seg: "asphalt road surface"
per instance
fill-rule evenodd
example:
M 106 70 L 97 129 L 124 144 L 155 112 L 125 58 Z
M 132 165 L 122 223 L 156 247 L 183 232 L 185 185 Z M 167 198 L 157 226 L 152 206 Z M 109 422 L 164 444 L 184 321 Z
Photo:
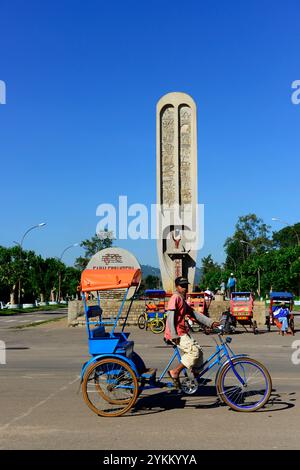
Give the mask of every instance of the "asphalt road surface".
M 0 315 L 0 330 L 4 328 L 10 328 L 18 326 L 23 326 L 32 323 L 40 323 L 41 321 L 45 321 L 56 318 L 61 318 L 67 316 L 67 308 L 60 308 L 62 309 L 47 311 L 43 311 L 41 310 L 37 312 L 26 312 L 18 314 L 10 315 Z
M 292 363 L 293 342 L 300 339 L 299 318 L 296 325 L 299 332 L 294 336 L 280 337 L 275 329 L 270 333 L 263 331 L 258 335 L 244 333 L 233 335 L 232 346 L 235 352 L 246 353 L 264 363 L 270 371 L 273 381 L 273 392 L 267 407 L 255 413 L 238 413 L 216 403 L 214 386 L 204 386 L 196 396 L 179 395 L 173 390 L 166 391 L 158 390 L 142 394 L 132 411 L 120 418 L 104 418 L 96 416 L 86 405 L 78 391 L 81 366 L 88 358 L 85 328 L 66 328 L 66 320 L 22 329 L 0 328 L 0 339 L 6 343 L 6 365 L 0 365 L 0 449 L 91 449 L 114 450 L 137 449 L 175 449 L 179 450 L 198 449 L 296 449 L 300 447 L 299 437 L 300 425 L 300 366 Z M 135 327 L 128 327 L 135 342 L 135 349 L 144 359 L 147 365 L 162 370 L 173 350 L 163 344 L 162 336 L 139 330 Z M 205 357 L 212 353 L 214 346 L 213 337 L 198 333 L 194 335 L 203 347 Z

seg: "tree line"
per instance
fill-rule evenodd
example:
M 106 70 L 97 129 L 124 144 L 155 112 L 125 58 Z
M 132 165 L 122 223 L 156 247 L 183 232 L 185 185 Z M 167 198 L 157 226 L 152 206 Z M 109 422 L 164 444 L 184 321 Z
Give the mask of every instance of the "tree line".
M 271 227 L 265 224 L 263 220 L 253 213 L 239 217 L 233 235 L 225 240 L 224 247 L 226 258 L 223 264 L 215 262 L 211 254 L 202 259 L 202 275 L 197 290 L 202 290 L 208 287 L 213 290 L 217 290 L 223 280 L 225 284 L 232 271 L 237 279 L 239 290 L 252 291 L 264 296 L 273 291 L 289 291 L 299 296 L 300 288 L 300 223 L 291 226 L 287 226 L 276 232 L 271 232 Z M 109 238 L 99 239 L 95 234 L 91 239 L 83 240 L 80 245 L 84 249 L 84 254 L 76 259 L 74 268 L 67 266 L 60 260 L 56 258 L 44 258 L 30 250 L 23 250 L 20 246 L 6 247 L 0 246 L 0 300 L 5 302 L 18 303 L 19 296 L 22 303 L 31 303 L 38 299 L 42 302 L 62 298 L 75 297 L 80 280 L 81 271 L 85 268 L 91 257 L 100 250 L 111 247 L 114 239 Z M 158 277 L 149 275 L 143 281 L 140 292 L 147 288 L 156 288 L 160 286 L 160 281 Z
M 226 283 L 230 274 L 234 273 L 238 283 L 238 291 L 254 291 L 260 296 L 266 296 L 271 291 L 289 291 L 299 296 L 300 286 L 300 223 L 287 226 L 278 231 L 271 232 L 271 227 L 255 214 L 249 214 L 238 218 L 233 235 L 225 240 L 224 247 L 226 258 L 224 264 L 216 263 L 211 255 L 202 258 L 202 276 L 200 284 L 201 289 L 208 287 L 214 290 L 218 289 L 222 281 Z
M 67 266 L 61 261 L 56 258 L 44 258 L 30 250 L 23 250 L 20 246 L 12 247 L 6 247 L 0 246 L 0 300 L 6 302 L 10 301 L 12 304 L 23 303 L 32 303 L 38 299 L 42 302 L 51 300 L 53 301 L 58 300 L 60 286 L 60 294 L 61 298 L 71 297 L 76 295 L 76 291 L 80 280 L 80 271 L 76 268 Z

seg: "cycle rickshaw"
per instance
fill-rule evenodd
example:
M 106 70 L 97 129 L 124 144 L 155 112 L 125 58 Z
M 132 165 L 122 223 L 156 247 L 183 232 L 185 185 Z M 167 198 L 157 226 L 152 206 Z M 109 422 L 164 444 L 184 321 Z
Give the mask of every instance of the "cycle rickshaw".
M 230 299 L 230 313 L 234 320 L 244 327 L 245 330 L 248 331 L 245 325 L 249 325 L 251 327 L 254 334 L 258 334 L 257 321 L 253 320 L 254 300 L 253 294 L 250 292 L 232 292 Z
M 119 417 L 133 408 L 139 395 L 145 390 L 158 389 L 173 387 L 173 382 L 166 380 L 168 371 L 174 360 L 180 361 L 180 353 L 178 348 L 173 344 L 173 353 L 165 368 L 158 377 L 156 368 L 147 368 L 143 360 L 134 350 L 134 342 L 128 339 L 129 334 L 124 331 L 133 299 L 129 303 L 126 314 L 122 319 L 122 325 L 119 332 L 115 332 L 124 306 L 129 287 L 138 287 L 141 276 L 140 270 L 132 269 L 117 269 L 108 271 L 96 270 L 84 270 L 81 277 L 81 288 L 86 320 L 86 326 L 88 337 L 89 351 L 91 356 L 90 360 L 83 365 L 81 373 L 81 386 L 84 399 L 89 408 L 99 416 L 108 417 Z M 271 394 L 272 384 L 270 376 L 266 368 L 256 360 L 250 358 L 246 355 L 235 355 L 229 345 L 232 338 L 227 337 L 224 342 L 220 335 L 218 344 L 216 340 L 216 350 L 204 363 L 197 378 L 190 377 L 188 371 L 184 370 L 180 393 L 192 394 L 196 393 L 205 373 L 214 367 L 217 369 L 215 382 L 217 394 L 220 400 L 236 411 L 248 412 L 257 410 L 266 404 Z M 105 290 L 120 289 L 126 289 L 119 311 L 110 332 L 106 331 L 107 325 L 102 317 L 102 312 L 100 304 L 100 292 Z M 98 305 L 94 306 L 88 306 L 87 301 L 88 292 L 97 292 Z
M 150 329 L 154 333 L 162 333 L 165 329 L 166 305 L 166 299 L 167 295 L 164 290 L 154 289 L 149 289 L 144 291 L 145 303 L 145 313 L 142 313 L 138 318 L 138 327 L 141 329 Z
M 187 302 L 194 310 L 207 316 L 209 316 L 209 308 L 210 302 L 206 302 L 206 294 L 203 292 L 193 292 L 187 294 Z M 197 332 L 201 330 L 202 328 L 206 333 L 206 328 L 197 323 L 190 319 L 188 321 L 190 327 L 193 332 Z
M 292 293 L 286 292 L 270 292 L 270 298 L 269 311 L 267 316 L 266 314 L 266 323 L 268 331 L 271 331 L 271 325 L 276 325 L 279 330 L 281 330 L 281 324 L 279 320 L 275 318 L 273 314 L 276 309 L 284 302 L 287 306 L 290 312 L 288 318 L 288 325 L 293 336 L 295 332 L 294 323 L 294 314 L 292 312 L 294 304 L 294 298 Z

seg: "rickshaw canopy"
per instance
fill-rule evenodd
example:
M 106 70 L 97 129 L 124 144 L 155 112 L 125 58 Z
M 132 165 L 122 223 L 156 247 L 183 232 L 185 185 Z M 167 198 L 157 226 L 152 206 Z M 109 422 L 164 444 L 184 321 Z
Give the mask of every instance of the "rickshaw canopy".
M 188 297 L 197 298 L 204 298 L 206 294 L 204 293 L 206 292 L 188 292 L 187 295 Z
M 164 297 L 166 296 L 166 292 L 164 290 L 154 289 L 148 289 L 144 291 L 144 295 L 148 297 L 156 297 L 161 298 L 159 297 Z
M 248 300 L 253 299 L 253 296 L 251 292 L 232 292 L 231 295 L 231 300 L 234 301 L 244 301 Z
M 120 289 L 129 288 L 133 286 L 138 286 L 141 279 L 141 269 L 113 269 L 109 270 L 97 269 L 93 270 L 91 269 L 87 269 L 82 272 L 81 279 L 81 291 L 84 292 L 99 291 L 115 289 Z
M 288 292 L 271 292 L 270 295 L 270 299 L 275 300 L 293 300 L 293 294 Z

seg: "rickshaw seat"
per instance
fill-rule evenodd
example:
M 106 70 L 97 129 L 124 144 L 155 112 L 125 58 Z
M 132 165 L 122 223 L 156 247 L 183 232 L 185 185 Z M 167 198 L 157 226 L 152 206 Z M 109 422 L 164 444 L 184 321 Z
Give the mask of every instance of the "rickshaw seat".
M 90 318 L 98 316 L 101 317 L 103 312 L 100 306 L 98 305 L 92 305 L 94 306 L 89 306 L 86 312 L 87 318 Z
M 109 336 L 109 334 L 105 332 L 105 328 L 104 325 L 100 325 L 100 326 L 94 328 L 90 330 L 91 338 L 102 338 L 108 336 Z
M 148 303 L 150 304 L 146 304 L 146 307 L 147 311 L 155 311 L 157 310 L 157 306 L 156 304 L 152 304 Z

